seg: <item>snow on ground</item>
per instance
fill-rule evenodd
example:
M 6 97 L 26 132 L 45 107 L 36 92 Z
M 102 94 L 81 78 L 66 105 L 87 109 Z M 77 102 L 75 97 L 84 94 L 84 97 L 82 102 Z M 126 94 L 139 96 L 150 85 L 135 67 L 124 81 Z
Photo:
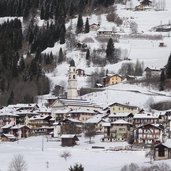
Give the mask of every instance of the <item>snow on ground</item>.
M 20 154 L 23 155 L 25 160 L 27 164 L 28 171 L 37 171 L 37 169 L 44 171 L 57 171 L 55 170 L 64 171 L 68 171 L 68 169 L 72 164 L 72 166 L 76 163 L 81 163 L 84 167 L 86 171 L 111 171 L 115 170 L 116 171 L 120 171 L 121 167 L 126 164 L 133 162 L 140 165 L 148 165 L 149 159 L 145 158 L 145 151 L 112 151 L 106 150 L 113 147 L 123 147 L 128 144 L 125 142 L 101 142 L 100 139 L 101 136 L 96 136 L 93 144 L 89 144 L 87 139 L 83 137 L 79 137 L 80 140 L 79 145 L 72 147 L 61 147 L 61 142 L 47 142 L 45 138 L 39 137 L 31 137 L 23 140 L 19 140 L 19 142 L 14 142 L 0 143 L 0 153 L 1 151 L 0 160 L 0 171 L 7 171 L 9 164 L 12 159 L 14 155 Z M 71 157 L 65 160 L 59 156 L 65 151 L 70 152 Z M 104 149 L 92 149 L 91 146 L 101 146 L 106 148 Z M 47 162 L 49 162 L 49 168 L 47 168 Z M 43 146 L 43 151 L 41 150 Z
M 122 52 L 122 57 L 128 57 L 134 64 L 138 59 L 140 62 L 144 62 L 145 67 L 161 68 L 166 65 L 170 52 L 171 46 L 170 42 L 171 38 L 165 36 L 163 40 L 155 40 L 133 39 L 129 39 L 121 38 L 119 43 L 115 43 L 115 47 L 121 48 Z M 117 12 L 120 17 L 124 18 L 124 20 L 133 21 L 137 22 L 139 32 L 145 34 L 149 34 L 153 35 L 155 33 L 150 31 L 150 29 L 155 26 L 162 24 L 166 24 L 170 21 L 171 13 L 171 4 L 170 0 L 166 0 L 165 11 L 156 11 L 153 9 L 146 11 L 138 11 L 126 10 L 124 5 L 117 5 Z M 66 55 L 68 60 L 72 58 L 75 60 L 76 66 L 78 68 L 84 69 L 86 74 L 90 74 L 94 71 L 99 70 L 99 67 L 87 67 L 85 59 L 85 52 L 82 52 L 77 49 L 69 50 L 66 47 L 66 45 L 64 45 L 63 49 L 66 50 Z M 90 33 L 77 35 L 78 42 L 82 42 L 86 39 L 91 39 L 91 41 L 86 43 L 90 49 L 92 53 L 94 48 L 95 50 L 105 45 L 105 48 L 107 43 L 97 41 L 96 36 L 96 31 L 91 31 Z M 67 71 L 68 69 L 66 65 L 62 63 L 63 67 L 57 65 L 58 74 L 53 74 L 57 72 L 55 71 L 51 74 L 47 74 L 52 82 L 52 85 L 61 84 L 61 81 L 66 83 L 67 77 Z M 106 21 L 106 14 L 102 14 L 100 17 L 93 14 L 92 15 L 83 17 L 84 23 L 88 16 L 90 24 L 97 23 L 101 22 L 101 27 L 106 27 L 112 30 L 114 23 Z M 123 63 L 129 61 L 121 61 L 120 63 L 107 65 L 103 68 L 108 69 L 109 73 L 117 73 Z M 53 54 L 58 55 L 60 46 L 57 42 L 53 48 L 47 48 L 43 53 L 49 53 L 52 51 Z M 78 79 L 78 88 L 82 87 L 87 86 L 87 77 Z M 72 31 L 76 29 L 77 18 L 72 20 Z M 122 26 L 125 32 L 125 34 L 129 34 L 130 32 L 129 28 Z M 164 42 L 165 47 L 159 47 L 159 42 Z M 162 35 L 167 36 L 170 34 L 168 33 L 161 33 Z M 71 22 L 66 23 L 66 27 L 70 26 Z M 133 4 L 137 4 L 137 0 L 133 0 Z M 62 77 L 58 76 L 62 74 Z M 61 78 L 62 80 L 58 79 Z M 56 75 L 56 77 L 53 76 Z
M 104 91 L 90 93 L 83 96 L 82 95 L 82 99 L 86 99 L 91 102 L 99 105 L 104 108 L 113 103 L 117 102 L 117 103 L 133 105 L 134 106 L 138 106 L 139 108 L 143 108 L 148 110 L 149 106 L 149 104 L 153 102 L 170 101 L 171 99 L 171 94 L 169 93 L 158 94 L 158 93 L 149 89 L 141 87 L 140 86 L 127 84 L 126 84 L 123 83 L 119 84 L 107 87 Z

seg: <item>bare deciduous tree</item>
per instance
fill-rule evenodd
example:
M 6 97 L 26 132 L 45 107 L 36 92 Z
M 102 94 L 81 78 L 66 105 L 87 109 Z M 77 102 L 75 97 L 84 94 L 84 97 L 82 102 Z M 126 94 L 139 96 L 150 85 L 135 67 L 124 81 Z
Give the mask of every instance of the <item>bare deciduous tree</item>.
M 71 157 L 71 153 L 67 151 L 64 151 L 61 155 L 60 153 L 60 157 L 65 159 L 66 162 L 67 160 L 67 159 Z
M 20 154 L 19 155 L 15 155 L 10 164 L 9 167 L 8 171 L 26 171 L 27 169 L 27 165 L 25 159 L 24 161 L 24 157 Z
M 150 159 L 150 163 L 151 165 L 154 158 L 154 151 L 152 150 L 148 151 L 147 151 L 145 155 L 145 157 Z
M 89 143 L 91 143 L 92 137 L 94 137 L 96 134 L 96 130 L 94 126 L 92 125 L 86 125 L 85 128 L 85 137 L 89 138 Z
M 168 164 L 164 163 L 157 164 L 149 166 L 144 166 L 140 167 L 136 164 L 135 163 L 131 163 L 131 164 L 123 166 L 121 169 L 121 171 L 170 171 L 171 168 L 170 167 Z

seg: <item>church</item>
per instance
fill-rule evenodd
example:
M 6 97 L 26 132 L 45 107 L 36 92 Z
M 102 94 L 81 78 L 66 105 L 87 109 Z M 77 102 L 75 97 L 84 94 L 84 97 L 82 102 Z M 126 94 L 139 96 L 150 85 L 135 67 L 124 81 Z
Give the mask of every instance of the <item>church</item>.
M 77 84 L 77 77 L 76 68 L 74 60 L 71 60 L 68 73 L 68 78 L 67 93 L 67 97 L 66 99 L 58 98 L 53 102 L 51 106 L 52 108 L 52 116 L 57 119 L 55 120 L 60 120 L 68 117 L 75 118 L 76 118 L 81 121 L 84 120 L 86 120 L 97 114 L 101 113 L 102 111 L 101 107 L 88 101 L 80 99 L 78 95 Z M 83 115 L 86 116 L 88 117 L 83 117 Z

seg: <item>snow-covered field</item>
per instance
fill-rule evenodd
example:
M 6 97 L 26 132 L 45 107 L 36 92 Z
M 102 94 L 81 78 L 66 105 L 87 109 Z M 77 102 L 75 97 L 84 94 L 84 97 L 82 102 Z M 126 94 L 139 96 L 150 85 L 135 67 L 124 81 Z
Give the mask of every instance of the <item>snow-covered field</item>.
M 140 165 L 149 165 L 149 159 L 145 157 L 145 150 L 139 151 L 112 151 L 106 150 L 112 147 L 119 147 L 128 145 L 126 142 L 100 142 L 100 136 L 95 137 L 93 144 L 89 144 L 87 139 L 83 137 L 79 137 L 80 140 L 79 145 L 72 147 L 61 147 L 61 142 L 47 142 L 45 137 L 44 139 L 40 136 L 36 137 L 32 137 L 22 140 L 17 143 L 17 142 L 0 143 L 0 171 L 7 171 L 9 166 L 10 162 L 14 156 L 19 154 L 23 155 L 24 159 L 26 162 L 28 171 L 35 171 L 39 170 L 44 171 L 68 171 L 68 169 L 72 164 L 72 166 L 76 163 L 82 164 L 86 171 L 120 171 L 123 165 L 132 163 L 133 162 Z M 64 152 L 69 152 L 72 156 L 66 160 L 60 156 Z M 102 146 L 106 149 L 92 149 L 92 146 Z M 49 164 L 49 168 L 47 168 L 47 161 Z M 170 162 L 170 159 L 165 162 Z M 41 150 L 43 146 L 43 151 Z
M 141 165 L 147 165 L 149 160 L 145 158 L 145 151 L 126 151 L 116 151 L 118 152 L 97 149 L 95 150 L 91 149 L 92 144 L 88 144 L 84 138 L 81 138 L 80 145 L 73 147 L 61 147 L 59 142 L 47 142 L 44 138 L 44 149 L 42 152 L 42 137 L 32 137 L 18 142 L 0 143 L 0 171 L 7 171 L 11 160 L 15 154 L 22 154 L 28 165 L 28 171 L 35 171 L 39 170 L 44 171 L 48 170 L 51 171 L 68 171 L 68 168 L 76 163 L 80 163 L 85 167 L 85 171 L 119 171 L 122 166 L 129 163 L 134 162 Z M 105 91 L 86 95 L 82 97 L 98 104 L 104 107 L 109 104 L 114 102 L 123 103 L 130 103 L 130 105 L 136 105 L 143 108 L 150 102 L 154 100 L 156 102 L 170 100 L 171 96 L 170 92 L 159 95 L 153 90 L 133 85 L 123 84 L 119 84 L 114 86 L 108 87 Z M 129 40 L 121 39 L 120 42 L 115 44 L 116 47 L 120 47 L 122 49 L 127 49 L 131 62 L 136 62 L 136 60 L 143 61 L 145 66 L 160 68 L 166 64 L 171 51 L 171 37 L 165 37 L 162 41 L 156 40 L 130 39 Z M 161 24 L 167 24 L 171 18 L 171 0 L 166 0 L 166 6 L 165 11 L 144 11 L 138 12 L 127 10 L 125 10 L 123 5 L 119 5 L 117 9 L 120 17 L 132 17 L 138 25 L 138 31 L 150 34 L 150 29 Z M 61 85 L 66 87 L 68 69 L 69 65 L 65 63 L 61 65 L 58 65 L 54 72 L 47 74 L 52 83 L 52 87 L 57 84 Z M 66 51 L 68 59 L 72 57 L 75 61 L 77 68 L 85 69 L 85 72 L 89 74 L 97 69 L 97 67 L 85 67 L 85 60 L 83 60 L 84 53 L 74 50 L 72 51 Z M 101 44 L 95 40 L 96 32 L 91 32 L 87 34 L 80 34 L 78 38 L 81 42 L 86 37 L 92 38 L 95 42 L 87 44 L 92 50 L 101 46 Z M 125 143 L 104 143 L 100 142 L 100 138 L 97 138 L 94 145 L 104 146 L 106 148 L 125 145 Z M 117 72 L 124 61 L 121 62 L 113 65 L 108 65 L 104 68 L 109 70 L 109 72 Z M 57 42 L 53 48 L 47 48 L 44 52 L 48 53 L 52 51 L 55 56 L 59 51 L 60 46 Z M 78 78 L 78 88 L 87 86 L 86 81 L 86 77 Z M 66 161 L 59 155 L 64 151 L 69 151 L 72 156 Z M 112 26 L 112 24 L 106 21 L 105 15 L 101 15 L 101 26 Z M 93 15 L 89 17 L 90 24 L 98 22 L 98 17 Z M 166 47 L 158 47 L 161 41 L 165 43 Z M 1 18 L 0 23 L 4 22 L 8 18 Z M 63 50 L 66 49 L 66 45 L 62 45 Z M 76 18 L 73 22 L 73 27 L 77 20 Z M 47 162 L 49 162 L 49 168 L 47 168 Z M 168 164 L 171 160 L 167 160 Z M 163 35 L 167 36 L 168 33 Z M 125 28 L 126 32 L 127 28 Z

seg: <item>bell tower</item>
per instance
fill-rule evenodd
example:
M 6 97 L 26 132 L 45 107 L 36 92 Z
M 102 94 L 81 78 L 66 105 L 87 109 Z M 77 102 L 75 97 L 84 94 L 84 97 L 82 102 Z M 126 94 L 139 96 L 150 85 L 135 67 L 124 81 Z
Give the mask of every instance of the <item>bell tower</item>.
M 68 73 L 68 80 L 67 95 L 67 99 L 76 99 L 78 98 L 77 85 L 77 76 L 75 64 L 74 60 L 71 60 L 70 63 L 70 65 Z

